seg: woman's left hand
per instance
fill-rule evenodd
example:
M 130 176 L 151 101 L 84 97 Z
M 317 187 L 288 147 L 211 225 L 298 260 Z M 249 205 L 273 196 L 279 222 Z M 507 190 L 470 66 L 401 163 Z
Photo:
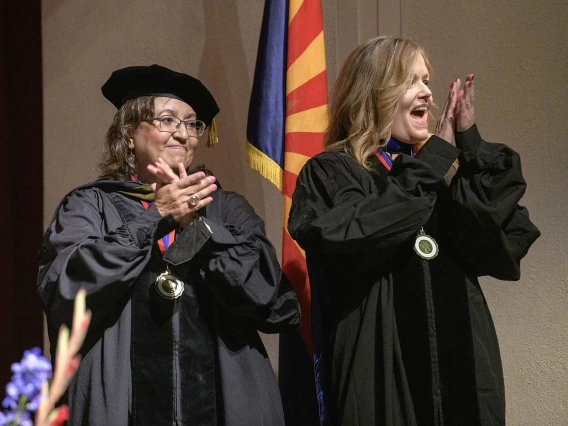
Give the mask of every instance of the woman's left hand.
M 456 130 L 459 132 L 463 132 L 469 129 L 475 123 L 474 104 L 474 74 L 469 74 L 466 79 L 464 85 L 464 89 L 459 91 L 457 94 L 457 100 L 455 113 L 456 123 Z

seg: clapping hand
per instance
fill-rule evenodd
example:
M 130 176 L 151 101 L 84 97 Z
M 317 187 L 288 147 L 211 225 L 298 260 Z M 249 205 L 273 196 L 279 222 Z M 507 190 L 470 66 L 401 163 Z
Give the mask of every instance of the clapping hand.
M 457 97 L 456 110 L 455 114 L 456 120 L 456 130 L 459 132 L 463 132 L 469 129 L 475 123 L 474 104 L 474 74 L 469 74 L 465 81 L 463 90 L 459 90 Z
M 213 198 L 209 195 L 217 189 L 217 185 L 213 184 L 216 180 L 214 176 L 210 176 L 206 177 L 204 172 L 197 172 L 188 176 L 184 166 L 181 162 L 178 166 L 179 177 L 163 159 L 159 158 L 156 163 L 148 165 L 147 170 L 156 177 L 156 182 L 152 184 L 152 189 L 155 194 L 155 205 L 162 216 L 172 214 L 173 218 L 184 228 L 190 225 L 196 217 L 196 212 L 201 208 L 212 202 Z
M 465 81 L 463 90 L 461 88 L 461 81 L 458 77 L 450 86 L 450 92 L 444 106 L 442 113 L 438 119 L 436 127 L 436 134 L 440 137 L 455 146 L 455 131 L 462 132 L 470 128 L 475 123 L 474 106 L 474 74 L 469 74 Z

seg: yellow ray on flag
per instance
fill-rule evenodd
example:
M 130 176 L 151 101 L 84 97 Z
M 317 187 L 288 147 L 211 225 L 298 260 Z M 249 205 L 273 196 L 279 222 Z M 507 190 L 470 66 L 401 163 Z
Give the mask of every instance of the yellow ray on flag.
M 325 132 L 327 125 L 327 105 L 322 105 L 322 106 L 310 109 L 293 114 L 287 117 L 286 122 L 286 133 L 297 132 Z

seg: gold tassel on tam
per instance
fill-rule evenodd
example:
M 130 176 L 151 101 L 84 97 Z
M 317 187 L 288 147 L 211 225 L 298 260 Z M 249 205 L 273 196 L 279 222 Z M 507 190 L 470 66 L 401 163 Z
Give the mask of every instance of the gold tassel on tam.
M 214 147 L 218 142 L 218 136 L 216 127 L 216 123 L 215 119 L 212 119 L 211 123 L 208 129 L 208 134 L 207 147 L 210 148 Z

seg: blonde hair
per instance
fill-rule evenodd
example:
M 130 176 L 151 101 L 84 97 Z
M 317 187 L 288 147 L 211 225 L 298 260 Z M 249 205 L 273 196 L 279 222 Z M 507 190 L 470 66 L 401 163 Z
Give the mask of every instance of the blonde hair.
M 418 54 L 423 56 L 427 69 L 431 74 L 431 66 L 423 49 L 412 40 L 393 36 L 382 36 L 371 39 L 360 45 L 348 56 L 333 87 L 329 112 L 329 125 L 324 136 L 324 149 L 328 151 L 340 149 L 344 150 L 366 169 L 370 169 L 367 158 L 375 153 L 380 146 L 384 146 L 390 138 L 394 119 L 399 107 L 399 100 L 406 91 L 410 83 L 412 68 Z

